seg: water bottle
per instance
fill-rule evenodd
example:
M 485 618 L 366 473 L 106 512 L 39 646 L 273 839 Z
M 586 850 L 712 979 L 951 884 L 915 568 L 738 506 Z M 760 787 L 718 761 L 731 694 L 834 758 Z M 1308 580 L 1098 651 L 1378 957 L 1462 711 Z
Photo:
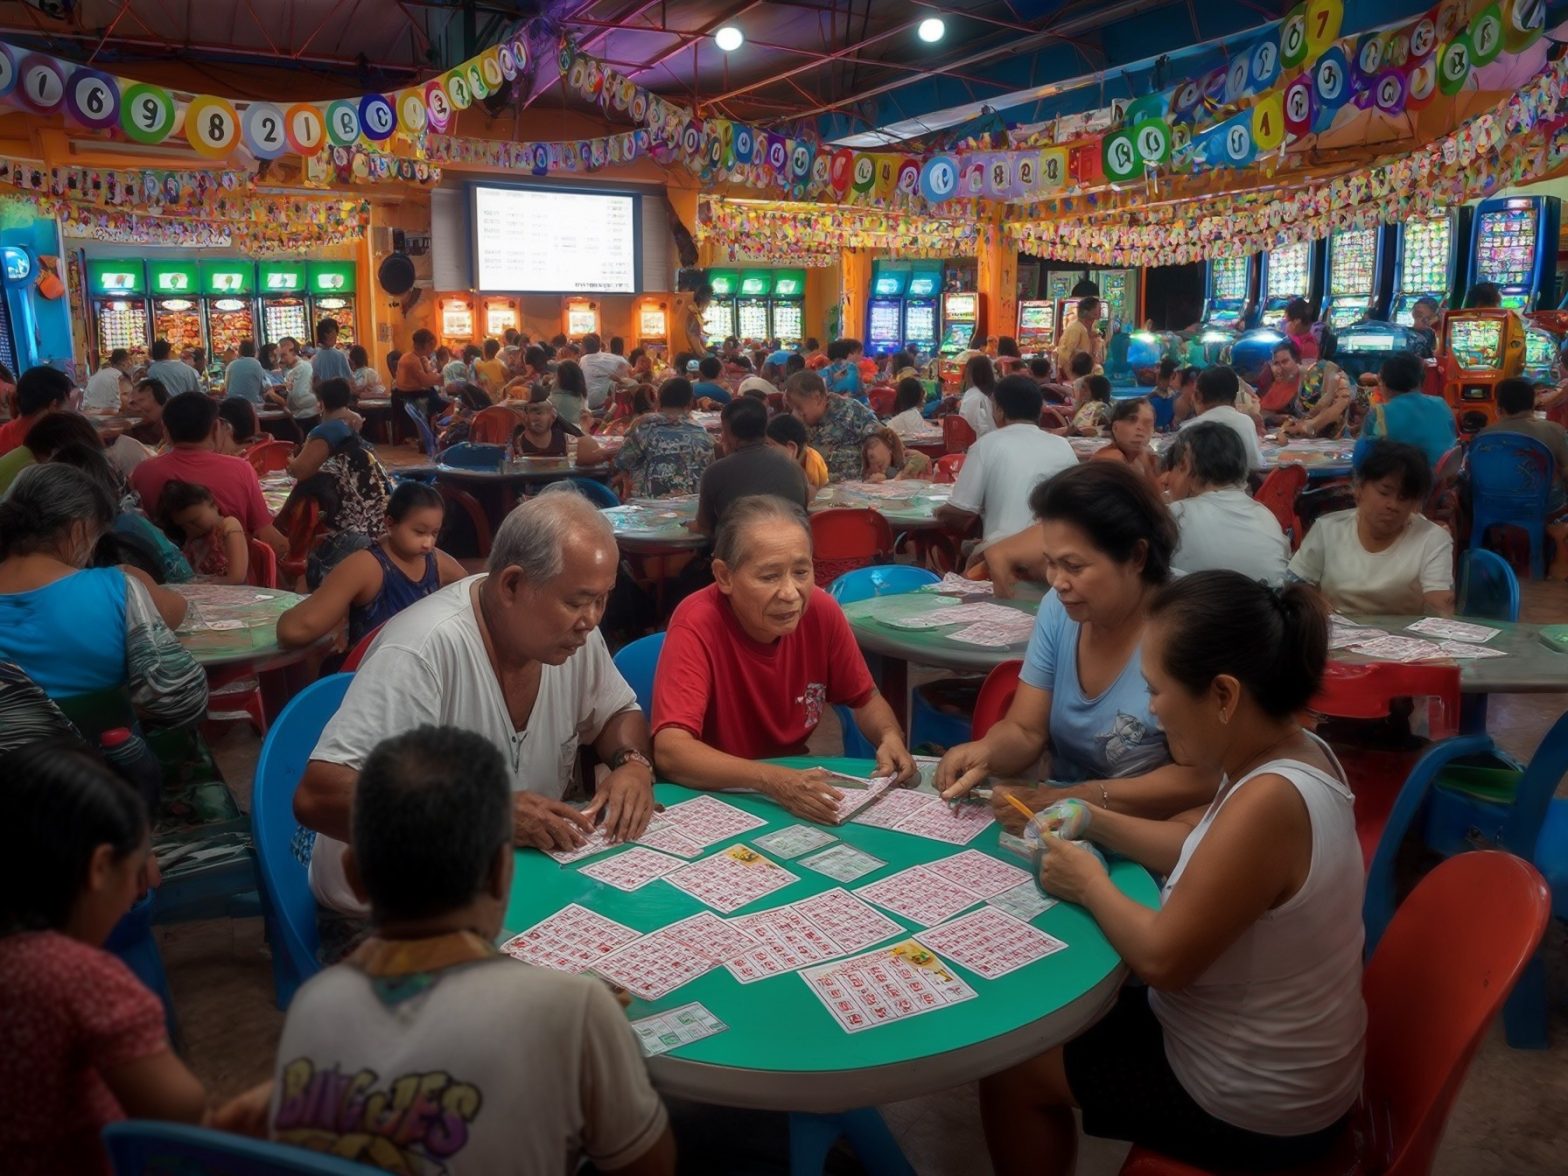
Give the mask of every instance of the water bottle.
M 138 735 L 129 729 L 121 727 L 105 731 L 100 737 L 100 748 L 110 767 L 143 797 L 151 820 L 156 820 L 160 809 L 162 793 L 162 769 L 147 743 Z

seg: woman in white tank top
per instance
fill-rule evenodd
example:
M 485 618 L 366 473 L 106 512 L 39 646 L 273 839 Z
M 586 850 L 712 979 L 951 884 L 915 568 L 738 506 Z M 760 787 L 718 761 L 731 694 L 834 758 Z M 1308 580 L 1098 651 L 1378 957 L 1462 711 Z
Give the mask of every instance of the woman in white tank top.
M 1157 822 L 1067 800 L 1040 815 L 1064 836 L 1085 837 L 1166 877 L 1160 910 L 1149 910 L 1119 892 L 1093 853 L 1051 837 L 1039 877 L 1044 890 L 1087 908 L 1144 988 L 1129 985 L 1105 1019 L 1067 1045 L 981 1082 L 981 1099 L 988 1144 L 998 1174 L 1072 1172 L 1077 1140 L 1072 1107 L 1080 1107 L 1088 1134 L 1132 1140 L 1201 1167 L 1267 1171 L 1305 1162 L 1331 1149 L 1361 1088 L 1365 1016 L 1361 990 L 1363 864 L 1354 828 L 1352 795 L 1330 750 L 1295 721 L 1321 680 L 1326 654 L 1326 622 L 1320 601 L 1304 586 L 1276 593 L 1234 571 L 1205 571 L 1175 581 L 1152 602 L 1141 665 L 1175 762 L 1222 773 L 1223 784 L 1210 806 Z

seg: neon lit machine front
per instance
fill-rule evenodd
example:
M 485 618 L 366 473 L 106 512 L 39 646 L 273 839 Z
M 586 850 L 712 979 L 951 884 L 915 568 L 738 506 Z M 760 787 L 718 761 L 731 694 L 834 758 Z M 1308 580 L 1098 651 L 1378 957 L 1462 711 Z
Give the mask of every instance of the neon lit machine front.
M 942 329 L 939 355 L 945 360 L 951 360 L 969 348 L 978 326 L 978 314 L 980 307 L 980 295 L 971 291 L 946 292 L 942 298 Z
M 1073 289 L 1088 276 L 1083 270 L 1053 270 L 1046 273 L 1044 296 L 1054 302 L 1071 297 Z
M 1385 302 L 1383 295 L 1386 270 L 1383 261 L 1387 238 L 1380 226 L 1336 230 L 1331 233 L 1326 248 L 1326 293 L 1323 301 L 1322 316 L 1331 328 L 1337 332 L 1358 322 L 1378 319 Z
M 307 262 L 307 282 L 310 299 L 310 319 L 312 334 L 320 320 L 331 318 L 339 324 L 338 346 L 346 348 L 355 344 L 358 340 L 355 299 L 357 266 L 351 261 Z
M 1507 309 L 1452 310 L 1444 319 L 1441 351 L 1438 362 L 1444 395 L 1455 415 L 1460 433 L 1474 433 L 1497 419 L 1495 388 L 1502 379 L 1522 374 L 1525 360 L 1525 326 L 1521 318 Z
M 804 292 L 806 273 L 799 268 L 774 271 L 770 307 L 770 324 L 768 334 L 786 348 L 796 346 L 804 339 Z
M 32 250 L 24 245 L 6 245 L 0 248 L 0 360 L 15 375 L 39 364 L 38 344 L 39 330 L 33 302 L 33 288 L 38 270 L 38 262 Z
M 1297 242 L 1262 254 L 1262 293 L 1257 325 L 1283 329 L 1285 308 L 1294 298 L 1304 298 L 1311 302 L 1320 286 L 1322 242 Z
M 584 335 L 600 333 L 600 315 L 598 303 L 585 297 L 574 296 L 563 299 L 563 324 L 564 332 L 570 340 L 579 341 Z
M 1028 357 L 1045 356 L 1053 351 L 1056 337 L 1055 322 L 1056 302 L 1044 300 L 1028 300 L 1019 302 L 1018 322 L 1015 336 L 1021 355 Z
M 903 346 L 913 348 L 923 362 L 933 357 L 938 345 L 938 315 L 941 281 L 940 269 L 916 269 L 911 270 L 903 306 L 903 320 L 902 339 Z
M 471 295 L 460 293 L 440 295 L 437 301 L 437 335 L 439 344 L 451 350 L 456 358 L 460 358 L 462 348 L 477 342 L 477 328 L 475 302 Z
M 867 311 L 867 330 L 864 342 L 866 355 L 874 358 L 901 348 L 903 295 L 909 275 L 908 271 L 878 266 L 873 273 Z
M 152 299 L 153 339 L 167 339 L 171 346 L 173 358 L 179 358 L 183 351 L 207 346 L 199 298 L 199 276 L 195 263 L 148 261 L 148 277 Z
M 740 281 L 738 271 L 724 270 L 714 270 L 709 272 L 707 279 L 713 292 L 711 300 L 704 314 L 705 337 L 710 346 L 716 348 L 722 345 L 727 338 L 737 335 L 736 310 L 735 300 Z
M 256 262 L 224 260 L 199 262 L 203 314 L 210 346 L 209 364 L 218 365 L 226 351 L 232 350 L 237 355 L 240 342 L 256 339 L 255 289 L 256 285 Z
M 277 343 L 287 336 L 303 341 L 311 338 L 306 299 L 306 266 L 301 262 L 263 261 L 258 264 L 258 289 L 261 312 L 262 342 Z
M 1558 381 L 1558 360 L 1560 352 L 1560 344 L 1557 336 L 1550 331 L 1538 326 L 1530 325 L 1525 330 L 1525 351 L 1522 374 L 1539 387 L 1554 386 Z
M 1467 253 L 1459 244 L 1467 239 L 1470 220 L 1470 209 L 1460 209 L 1412 219 L 1396 227 L 1396 257 L 1393 298 L 1389 318 L 1400 325 L 1413 326 L 1413 306 L 1421 298 L 1432 298 L 1443 311 L 1456 303 L 1455 292 L 1463 292 Z
M 508 330 L 521 330 L 521 317 L 518 300 L 505 296 L 489 296 L 481 300 L 481 314 L 485 337 L 495 339 L 505 345 L 505 335 Z
M 1134 269 L 1092 270 L 1090 278 L 1099 289 L 1102 306 L 1100 323 L 1102 334 L 1109 335 L 1113 327 L 1120 331 L 1129 331 L 1141 326 L 1140 271 Z
M 667 352 L 669 341 L 669 322 L 667 304 L 653 299 L 644 299 L 637 305 L 636 316 L 637 328 L 636 347 L 661 355 Z
M 753 270 L 742 272 L 736 305 L 737 332 L 744 346 L 749 343 L 760 347 L 769 337 L 770 331 L 769 295 L 772 287 L 772 271 Z
M 1206 267 L 1206 298 L 1201 319 L 1204 326 L 1233 331 L 1240 331 L 1251 314 L 1254 259 L 1251 255 L 1214 259 Z
M 89 259 L 86 264 L 89 316 L 94 325 L 98 367 L 102 366 L 115 349 L 124 348 L 130 352 L 136 366 L 145 362 L 151 339 L 146 294 L 146 266 L 144 261 L 135 259 Z
M 1527 314 L 1539 304 L 1552 305 L 1561 203 L 1556 197 L 1514 197 L 1487 201 L 1478 206 L 1474 215 L 1470 264 L 1471 285 L 1487 282 L 1495 284 L 1501 290 L 1503 307 Z

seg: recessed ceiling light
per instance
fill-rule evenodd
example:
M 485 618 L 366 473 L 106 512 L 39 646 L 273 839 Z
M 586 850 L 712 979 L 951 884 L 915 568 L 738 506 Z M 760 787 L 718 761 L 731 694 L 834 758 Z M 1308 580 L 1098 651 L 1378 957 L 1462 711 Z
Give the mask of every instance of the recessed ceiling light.
M 726 52 L 732 52 L 739 48 L 744 42 L 743 33 L 735 26 L 725 26 L 718 29 L 713 36 L 718 48 Z
M 945 34 L 945 23 L 941 18 L 931 17 L 922 21 L 918 27 L 918 35 L 921 40 L 928 43 L 934 43 L 941 40 Z

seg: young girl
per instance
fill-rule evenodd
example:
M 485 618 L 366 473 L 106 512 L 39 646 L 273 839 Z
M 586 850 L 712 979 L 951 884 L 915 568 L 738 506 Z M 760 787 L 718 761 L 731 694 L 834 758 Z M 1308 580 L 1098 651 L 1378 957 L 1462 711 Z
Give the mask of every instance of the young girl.
M 775 416 L 769 420 L 766 429 L 767 444 L 782 450 L 800 464 L 806 476 L 810 491 L 814 494 L 827 484 L 829 475 L 825 460 L 817 450 L 809 446 L 804 425 L 794 416 L 786 413 Z
M 206 1100 L 202 1086 L 170 1048 L 162 1006 L 121 961 L 101 948 L 106 938 L 146 886 L 150 856 L 147 816 L 138 795 L 93 755 L 76 747 L 48 741 L 29 744 L 0 758 L 0 777 L 5 780 L 6 825 L 14 840 L 0 860 L 0 1042 L 0 1170 L 13 1174 L 105 1172 L 108 1166 L 99 1138 L 103 1125 L 129 1117 L 200 1124 Z
M 1076 435 L 1095 437 L 1103 435 L 1110 422 L 1112 387 L 1108 379 L 1103 376 L 1090 375 L 1083 380 L 1084 397 L 1071 422 L 1071 432 Z
M 375 398 L 386 395 L 385 387 L 378 370 L 370 364 L 368 353 L 365 347 L 358 344 L 349 349 L 348 357 L 351 370 L 351 382 L 356 398 L 363 397 Z
M 403 481 L 391 497 L 386 514 L 387 531 L 377 544 L 349 555 L 338 563 L 310 596 L 281 615 L 277 625 L 278 642 L 288 648 L 309 645 L 348 621 L 348 647 L 409 605 L 467 574 L 459 563 L 435 547 L 445 518 L 442 496 L 429 485 Z
M 1154 429 L 1154 410 L 1146 399 L 1138 398 L 1118 401 L 1110 413 L 1109 430 L 1112 443 L 1094 454 L 1094 460 L 1120 461 L 1152 480 L 1157 480 L 1159 472 L 1155 456 L 1149 445 Z
M 512 441 L 514 454 L 519 457 L 564 457 L 567 451 L 566 432 L 559 419 L 554 401 L 544 394 L 545 390 L 541 388 L 523 411 L 523 422 L 514 429 Z
M 917 452 L 906 453 L 901 439 L 889 428 L 884 427 L 862 440 L 863 480 L 874 483 L 892 480 L 904 480 L 923 477 L 929 470 L 931 464 L 925 455 Z
M 899 382 L 896 389 L 893 415 L 888 422 L 888 427 L 897 433 L 920 432 L 928 427 L 922 411 L 926 400 L 926 389 L 916 377 L 903 377 Z
M 224 584 L 244 584 L 249 572 L 249 540 L 239 519 L 221 513 L 210 490 L 205 486 L 171 479 L 163 488 L 158 505 L 158 517 L 165 531 L 174 541 L 183 543 L 183 553 L 199 579 Z

